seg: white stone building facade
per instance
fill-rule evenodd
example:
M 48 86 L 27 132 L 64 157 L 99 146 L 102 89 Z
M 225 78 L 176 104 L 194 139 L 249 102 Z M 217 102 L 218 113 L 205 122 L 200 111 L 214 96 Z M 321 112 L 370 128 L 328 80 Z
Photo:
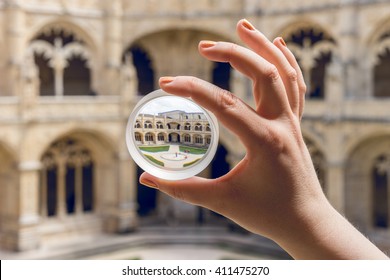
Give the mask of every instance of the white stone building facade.
M 173 111 L 159 113 L 158 115 L 140 114 L 137 117 L 134 126 L 134 135 L 137 145 L 144 145 L 148 146 L 153 145 L 163 145 L 169 143 L 174 143 L 197 147 L 207 148 L 211 143 L 211 130 L 209 122 L 204 113 L 197 112 L 193 113 L 177 110 Z
M 208 62 L 197 53 L 197 43 L 202 39 L 240 42 L 234 31 L 239 18 L 247 18 L 270 38 L 282 36 L 297 56 L 309 87 L 302 127 L 326 193 L 332 204 L 384 250 L 390 246 L 390 1 L 370 0 L 307 0 L 303 1 L 271 0 L 166 0 L 160 1 L 104 0 L 0 0 L 0 243 L 2 248 L 19 251 L 32 249 L 77 235 L 105 232 L 129 232 L 136 228 L 140 219 L 137 210 L 142 206 L 138 194 L 136 166 L 129 156 L 125 143 L 125 127 L 130 112 L 141 96 L 155 89 L 160 76 L 193 75 L 229 89 L 252 105 L 249 81 L 223 64 Z M 227 154 L 222 159 L 232 167 L 242 158 L 245 152 L 234 136 L 221 127 L 220 142 Z M 205 176 L 218 174 L 215 164 Z

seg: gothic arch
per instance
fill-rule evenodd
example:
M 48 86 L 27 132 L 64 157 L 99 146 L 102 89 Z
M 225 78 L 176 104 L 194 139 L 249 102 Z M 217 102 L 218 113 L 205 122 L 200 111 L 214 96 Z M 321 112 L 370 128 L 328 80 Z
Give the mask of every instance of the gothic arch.
M 114 164 L 115 159 L 118 152 L 116 146 L 115 141 L 100 131 L 84 128 L 76 128 L 74 129 L 70 129 L 65 132 L 60 133 L 50 139 L 44 143 L 39 151 L 39 158 L 41 158 L 43 154 L 48 148 L 53 143 L 58 141 L 62 139 L 66 139 L 70 138 L 75 140 L 81 143 L 89 149 L 93 155 L 94 159 L 99 162 L 105 165 L 109 163 Z
M 78 26 L 73 23 L 65 21 L 56 21 L 48 23 L 37 30 L 33 37 L 29 39 L 26 52 L 26 61 L 33 60 L 31 67 L 35 67 L 39 69 L 38 74 L 40 95 L 54 95 L 58 96 L 67 95 L 94 95 L 97 88 L 98 82 L 97 76 L 98 58 L 96 47 L 97 45 L 93 43 L 91 37 Z
M 93 37 L 91 32 L 85 31 L 91 28 L 87 26 L 82 26 L 82 22 L 78 23 L 62 18 L 58 19 L 45 21 L 40 24 L 29 29 L 29 33 L 26 37 L 26 44 L 32 40 L 38 35 L 42 33 L 48 32 L 52 29 L 59 30 L 64 30 L 67 32 L 74 33 L 77 39 L 84 42 L 88 47 L 94 54 L 95 57 L 99 51 L 98 48 L 99 44 L 97 43 L 99 40 Z
M 349 156 L 347 162 L 346 167 L 345 198 L 346 196 L 345 207 L 346 215 L 351 221 L 367 232 L 370 232 L 376 230 L 373 222 L 373 211 L 375 204 L 373 200 L 374 196 L 373 189 L 373 169 L 377 158 L 390 152 L 390 135 L 381 135 L 383 136 L 371 137 L 358 143 Z M 359 204 L 355 202 L 359 200 Z
M 389 86 L 390 86 L 389 78 L 390 62 L 390 19 L 388 18 L 379 22 L 383 23 L 379 26 L 368 39 L 366 47 L 366 52 L 368 55 L 365 61 L 366 65 L 366 69 L 365 70 L 369 72 L 366 77 L 369 79 L 367 83 L 369 86 L 368 91 L 371 96 L 380 98 L 385 97 L 389 98 L 390 96 Z
M 21 152 L 20 156 L 21 160 L 34 161 L 39 161 L 44 151 L 55 141 L 70 136 L 75 137 L 91 145 L 91 146 L 97 154 L 97 158 L 101 156 L 103 161 L 106 158 L 105 155 L 109 155 L 109 157 L 114 157 L 118 153 L 117 146 L 117 142 L 114 135 L 110 135 L 107 130 L 101 129 L 94 129 L 89 126 L 84 127 L 71 124 L 56 128 L 56 130 L 47 131 L 33 130 L 29 131 L 24 139 L 22 144 L 24 148 Z
M 321 25 L 311 21 L 296 21 L 287 26 L 279 33 L 287 43 L 289 48 L 295 55 L 302 70 L 307 86 L 307 92 L 306 97 L 308 98 L 325 99 L 326 87 L 325 78 L 327 67 L 332 60 L 332 56 L 338 54 L 337 43 L 331 32 L 327 30 Z
M 171 28 L 166 28 L 158 30 L 151 30 L 132 40 L 127 43 L 123 53 L 123 56 L 132 49 L 139 48 L 148 55 L 148 63 L 154 74 L 154 87 L 157 87 L 157 77 L 175 75 L 191 75 L 212 81 L 213 63 L 201 57 L 198 52 L 198 44 L 200 40 L 209 39 L 217 41 L 226 40 L 226 38 L 213 32 L 205 31 L 201 29 L 178 29 L 176 26 Z M 135 54 L 133 50 L 133 55 L 134 63 L 136 63 Z
M 45 147 L 40 156 L 41 165 L 42 165 L 40 180 L 40 196 L 41 206 L 40 213 L 43 218 L 59 218 L 66 216 L 77 218 L 86 213 L 90 213 L 92 217 L 97 216 L 102 218 L 101 214 L 105 212 L 106 207 L 115 201 L 119 183 L 117 173 L 118 170 L 116 153 L 114 146 L 110 145 L 106 137 L 101 133 L 78 129 L 66 132 L 53 139 Z
M 272 34 L 275 35 L 269 39 L 273 38 L 280 37 L 284 38 L 288 36 L 292 33 L 297 30 L 309 28 L 314 28 L 318 30 L 322 30 L 326 35 L 328 37 L 333 38 L 337 38 L 337 36 L 333 33 L 331 28 L 328 28 L 312 19 L 308 18 L 304 18 L 300 19 L 295 19 L 285 24 L 277 30 L 278 31 Z
M 364 133 L 359 133 L 353 134 L 353 137 L 349 137 L 350 141 L 346 142 L 345 148 L 345 152 L 346 158 L 350 158 L 353 153 L 361 144 L 362 143 L 369 142 L 371 138 L 372 139 L 375 139 L 385 137 L 390 137 L 390 128 L 387 132 L 382 129 L 378 129 L 374 128 L 376 129 L 368 129 L 364 130 Z

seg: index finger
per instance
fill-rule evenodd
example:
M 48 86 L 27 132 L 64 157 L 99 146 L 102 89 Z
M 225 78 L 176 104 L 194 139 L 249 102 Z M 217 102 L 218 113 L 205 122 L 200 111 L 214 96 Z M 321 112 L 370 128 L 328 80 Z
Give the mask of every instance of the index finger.
M 264 131 L 261 127 L 265 128 L 265 121 L 248 105 L 231 93 L 203 80 L 194 77 L 182 76 L 176 77 L 162 77 L 159 82 L 162 89 L 169 93 L 184 97 L 190 97 L 197 103 L 215 114 L 219 121 L 226 127 L 238 136 L 245 146 L 248 148 L 259 144 L 259 140 L 263 137 L 255 137 L 256 133 L 258 135 Z

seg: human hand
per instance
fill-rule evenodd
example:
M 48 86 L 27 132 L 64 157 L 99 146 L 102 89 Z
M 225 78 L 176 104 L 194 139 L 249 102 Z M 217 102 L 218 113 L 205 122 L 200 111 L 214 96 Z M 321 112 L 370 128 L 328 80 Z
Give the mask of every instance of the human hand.
M 304 258 L 326 258 L 336 255 L 328 248 L 319 254 L 312 248 L 322 247 L 316 243 L 322 235 L 318 231 L 336 223 L 338 213 L 328 203 L 323 193 L 315 172 L 309 153 L 303 140 L 300 125 L 304 104 L 304 96 L 306 88 L 301 71 L 296 60 L 281 38 L 270 41 L 246 20 L 240 20 L 237 25 L 237 32 L 242 40 L 250 49 L 228 42 L 201 41 L 199 45 L 199 52 L 206 58 L 213 61 L 226 62 L 252 80 L 255 109 L 251 107 L 231 93 L 194 77 L 165 77 L 160 79 L 160 87 L 167 92 L 179 96 L 190 97 L 198 104 L 213 112 L 221 123 L 237 135 L 244 145 L 247 152 L 245 158 L 227 174 L 217 179 L 207 179 L 196 177 L 181 181 L 170 181 L 159 179 L 145 172 L 140 178 L 140 183 L 157 189 L 173 197 L 190 203 L 208 208 L 229 218 L 250 231 L 273 239 L 288 251 L 293 257 Z

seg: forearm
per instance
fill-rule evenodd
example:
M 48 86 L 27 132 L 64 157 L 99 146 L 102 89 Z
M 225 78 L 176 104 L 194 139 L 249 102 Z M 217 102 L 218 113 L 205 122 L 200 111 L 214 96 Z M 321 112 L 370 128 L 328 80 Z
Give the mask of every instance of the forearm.
M 365 237 L 343 217 L 328 203 L 324 203 L 320 206 L 315 206 L 308 216 L 300 221 L 304 225 L 297 225 L 291 226 L 291 230 L 281 238 L 276 240 L 290 255 L 296 259 L 387 259 L 389 258 Z

